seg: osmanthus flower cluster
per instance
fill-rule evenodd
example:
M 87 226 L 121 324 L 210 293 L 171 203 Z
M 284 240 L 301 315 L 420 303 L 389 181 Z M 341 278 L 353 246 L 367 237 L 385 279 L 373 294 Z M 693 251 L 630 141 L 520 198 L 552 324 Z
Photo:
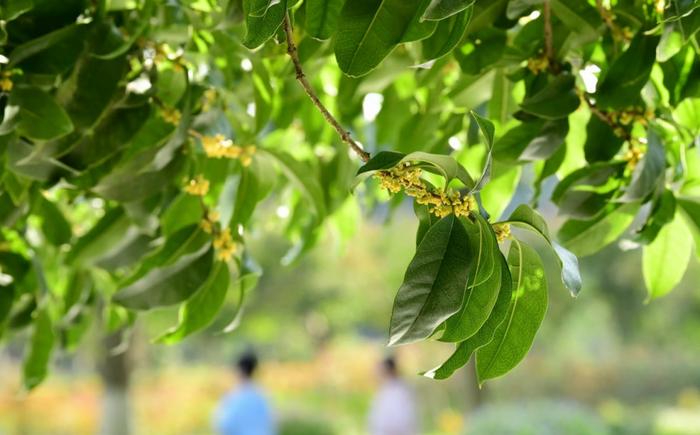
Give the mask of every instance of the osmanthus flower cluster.
M 217 134 L 213 136 L 201 136 L 200 138 L 203 149 L 207 156 L 211 158 L 218 158 L 239 159 L 242 165 L 245 167 L 249 166 L 256 151 L 256 147 L 252 145 L 243 146 L 235 145 L 232 140 L 220 134 Z
M 471 211 L 476 209 L 476 202 L 473 196 L 464 197 L 457 191 L 451 189 L 441 190 L 428 185 L 421 177 L 422 168 L 413 166 L 409 161 L 390 169 L 377 172 L 374 176 L 379 179 L 381 187 L 392 193 L 398 193 L 403 189 L 407 196 L 414 197 L 417 204 L 429 206 L 429 212 L 438 217 L 444 217 L 453 213 L 457 216 L 467 216 Z
M 233 141 L 220 134 L 212 136 L 202 135 L 195 131 L 190 131 L 190 135 L 199 139 L 206 157 L 214 159 L 226 159 L 239 160 L 243 167 L 247 167 L 251 164 L 257 148 L 252 145 L 244 146 L 233 145 Z M 216 251 L 216 258 L 221 261 L 230 261 L 239 250 L 236 243 L 233 239 L 230 228 L 220 228 L 218 221 L 219 213 L 214 210 L 210 210 L 202 201 L 205 213 L 200 225 L 204 231 L 213 235 L 213 246 Z M 189 180 L 183 189 L 187 193 L 195 196 L 204 197 L 209 192 L 210 182 L 200 174 Z
M 237 251 L 237 247 L 232 238 L 230 228 L 220 228 L 219 222 L 220 214 L 215 210 L 209 209 L 202 200 L 202 206 L 205 210 L 204 215 L 199 224 L 203 231 L 213 236 L 213 246 L 216 251 L 216 258 L 221 261 L 229 261 Z M 184 188 L 185 192 L 191 195 L 202 197 L 206 196 L 209 190 L 209 181 L 205 179 L 199 174 L 196 178 L 190 180 Z

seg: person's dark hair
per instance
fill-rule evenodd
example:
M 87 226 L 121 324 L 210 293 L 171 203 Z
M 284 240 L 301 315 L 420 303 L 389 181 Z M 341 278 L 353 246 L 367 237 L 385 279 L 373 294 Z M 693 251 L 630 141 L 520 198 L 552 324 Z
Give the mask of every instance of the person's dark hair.
M 252 377 L 256 369 L 258 364 L 258 360 L 256 355 L 252 352 L 246 352 L 239 357 L 236 363 L 236 366 L 238 370 L 244 377 L 248 378 Z
M 387 356 L 382 362 L 382 366 L 385 371 L 388 375 L 394 376 L 398 376 L 398 371 L 396 361 L 394 357 L 392 356 Z

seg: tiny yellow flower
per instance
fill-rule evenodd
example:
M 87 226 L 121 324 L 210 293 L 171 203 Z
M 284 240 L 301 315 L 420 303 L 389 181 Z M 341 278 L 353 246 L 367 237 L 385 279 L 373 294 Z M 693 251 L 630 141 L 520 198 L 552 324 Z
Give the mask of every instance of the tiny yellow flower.
M 243 149 L 239 146 L 235 145 L 232 145 L 228 147 L 223 149 L 222 154 L 225 157 L 232 159 L 236 159 L 240 157 L 243 153 Z
M 632 112 L 625 111 L 620 113 L 619 120 L 620 124 L 625 125 L 625 126 L 631 124 L 635 119 L 635 114 Z
M 215 88 L 211 88 L 206 90 L 203 94 L 202 111 L 206 112 L 210 110 L 216 100 L 217 96 L 217 92 Z
M 202 175 L 198 175 L 195 179 L 191 179 L 187 184 L 184 189 L 188 193 L 192 195 L 199 196 L 204 196 L 208 193 L 209 189 L 209 181 L 205 179 Z
M 226 228 L 221 231 L 213 241 L 213 245 L 216 249 L 220 249 L 231 243 L 232 239 L 230 229 Z
M 250 163 L 252 154 L 256 151 L 254 146 L 248 146 L 244 148 L 235 144 L 234 146 L 233 141 L 220 134 L 213 136 L 203 136 L 201 139 L 202 146 L 208 157 L 213 158 L 245 159 L 248 164 Z
M 503 224 L 496 224 L 492 227 L 496 235 L 498 242 L 501 243 L 511 236 L 510 224 L 505 223 Z
M 220 219 L 220 215 L 218 211 L 214 210 L 209 210 L 205 216 L 200 223 L 200 227 L 207 233 L 211 234 L 213 231 L 215 223 Z
M 161 109 L 161 114 L 162 118 L 168 123 L 177 126 L 179 125 L 181 118 L 181 114 L 178 109 L 166 107 Z
M 655 9 L 656 13 L 660 15 L 663 14 L 666 6 L 666 4 L 665 0 L 656 0 L 655 5 Z
M 245 167 L 249 166 L 252 162 L 252 157 L 248 155 L 243 155 L 240 159 L 241 164 Z
M 434 208 L 432 211 L 435 215 L 441 218 L 449 215 L 453 212 L 453 208 L 452 206 L 447 204 L 443 204 Z
M 0 89 L 4 92 L 10 92 L 13 88 L 14 85 L 11 79 L 7 76 L 6 76 L 1 79 L 0 80 Z
M 530 71 L 534 74 L 539 74 L 542 72 L 546 72 L 549 68 L 549 59 L 544 55 L 542 56 L 528 59 L 528 63 L 527 66 Z
M 204 219 L 202 220 L 201 220 L 199 224 L 203 231 L 209 234 L 213 233 L 213 225 L 211 221 Z
M 221 261 L 226 261 L 230 260 L 237 250 L 235 245 L 232 239 L 230 229 L 225 227 L 213 240 L 213 245 L 216 250 L 216 258 Z
M 636 146 L 630 145 L 629 149 L 625 154 L 624 158 L 627 162 L 628 169 L 633 170 L 642 158 L 643 158 L 644 154 L 642 150 Z
M 212 222 L 217 222 L 220 218 L 220 214 L 218 211 L 214 210 L 209 210 L 207 214 L 207 220 L 208 220 Z

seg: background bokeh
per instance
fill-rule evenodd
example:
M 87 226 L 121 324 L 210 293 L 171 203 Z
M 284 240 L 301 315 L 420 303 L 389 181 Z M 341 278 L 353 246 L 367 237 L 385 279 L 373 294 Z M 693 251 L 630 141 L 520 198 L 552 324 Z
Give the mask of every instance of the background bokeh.
M 211 434 L 211 415 L 219 397 L 236 383 L 229 364 L 236 354 L 252 345 L 264 359 L 260 379 L 271 399 L 283 434 L 364 434 L 366 414 L 377 383 L 376 364 L 388 351 L 384 346 L 392 299 L 413 250 L 415 223 L 408 209 L 400 208 L 387 223 L 381 212 L 357 225 L 331 227 L 315 250 L 289 266 L 279 263 L 290 247 L 275 230 L 274 221 L 279 209 L 259 218 L 271 221 L 269 230 L 251 235 L 251 249 L 263 273 L 258 287 L 252 292 L 240 327 L 227 335 L 220 332 L 235 316 L 232 302 L 208 330 L 171 347 L 148 343 L 176 322 L 177 310 L 152 312 L 135 326 L 127 353 L 132 366 L 130 396 L 132 426 L 136 434 Z M 700 297 L 697 286 L 700 269 L 693 263 L 681 286 L 669 295 L 646 305 L 638 251 L 612 246 L 593 257 L 582 259 L 585 287 L 575 300 L 558 284 L 549 289 L 549 311 L 531 353 L 513 372 L 478 389 L 470 365 L 447 381 L 432 381 L 416 374 L 441 362 L 451 352 L 451 346 L 435 342 L 394 349 L 406 380 L 416 389 L 424 434 L 699 434 L 700 430 Z M 99 331 L 88 331 L 88 344 L 75 352 L 56 355 L 53 371 L 45 384 L 27 396 L 20 391 L 20 362 L 26 336 L 15 336 L 0 353 L 0 434 L 98 434 L 104 409 L 104 386 L 96 367 L 103 352 Z

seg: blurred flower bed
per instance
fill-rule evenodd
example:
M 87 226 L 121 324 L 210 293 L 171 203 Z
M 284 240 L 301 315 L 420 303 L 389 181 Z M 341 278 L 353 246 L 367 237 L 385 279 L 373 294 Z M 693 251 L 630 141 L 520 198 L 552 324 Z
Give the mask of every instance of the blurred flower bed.
M 673 392 L 654 393 L 655 379 L 641 372 L 652 367 L 651 361 L 640 361 L 630 369 L 614 365 L 575 367 L 568 373 L 573 382 L 556 391 L 553 386 L 559 376 L 542 361 L 533 358 L 511 377 L 496 382 L 486 387 L 486 402 L 466 413 L 469 403 L 455 399 L 468 395 L 471 388 L 463 375 L 444 384 L 409 375 L 425 365 L 425 354 L 409 347 L 401 354 L 408 380 L 413 384 L 423 405 L 424 433 L 437 434 L 621 434 L 688 435 L 700 433 L 700 390 L 690 385 Z M 375 365 L 382 355 L 376 345 L 356 343 L 326 348 L 309 361 L 276 361 L 265 364 L 259 380 L 269 392 L 278 416 L 281 435 L 349 435 L 365 433 L 365 416 L 376 384 Z M 136 372 L 132 389 L 135 434 L 211 434 L 210 417 L 219 397 L 235 383 L 234 378 L 227 366 L 165 365 L 161 370 L 146 369 Z M 0 379 L 0 434 L 29 434 L 76 435 L 97 433 L 101 411 L 101 388 L 98 377 L 91 375 L 56 372 L 45 385 L 26 398 L 16 394 L 18 367 L 2 366 L 2 373 L 7 374 Z M 673 378 L 673 373 L 687 378 L 685 371 L 666 366 L 664 384 L 680 385 L 683 381 Z M 642 396 L 628 401 L 633 378 L 638 381 L 632 390 Z M 584 379 L 599 379 L 598 386 L 585 385 Z M 618 394 L 602 385 L 604 381 L 613 383 Z M 538 376 L 541 382 L 526 381 Z

